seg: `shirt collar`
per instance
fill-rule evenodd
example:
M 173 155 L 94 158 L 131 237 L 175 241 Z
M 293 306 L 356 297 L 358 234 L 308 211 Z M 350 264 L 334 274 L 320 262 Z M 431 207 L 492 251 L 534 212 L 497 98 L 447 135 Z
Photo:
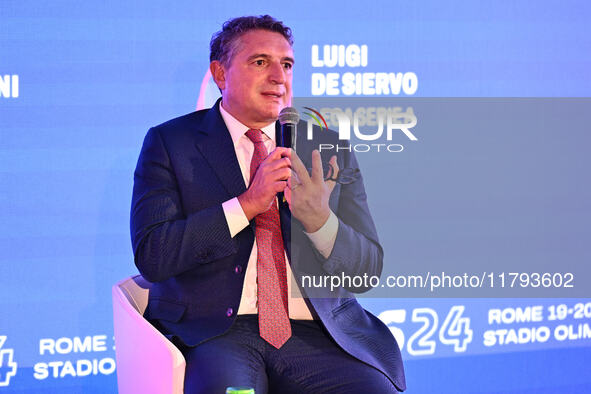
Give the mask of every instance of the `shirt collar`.
M 221 115 L 231 135 L 232 140 L 235 147 L 238 145 L 240 139 L 250 128 L 243 124 L 223 108 L 221 100 L 220 99 L 219 107 Z M 272 140 L 275 141 L 275 122 L 273 122 L 268 125 L 262 128 L 263 133 Z

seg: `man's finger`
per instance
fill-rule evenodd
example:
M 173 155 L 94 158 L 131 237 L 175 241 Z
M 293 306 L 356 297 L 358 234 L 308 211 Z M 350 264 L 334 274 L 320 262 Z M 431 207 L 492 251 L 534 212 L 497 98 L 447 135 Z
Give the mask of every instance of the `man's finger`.
M 272 187 L 273 187 L 273 191 L 276 193 L 283 192 L 286 187 L 287 183 L 285 180 L 282 180 L 275 182 Z
M 333 155 L 330 160 L 329 163 L 331 166 L 333 170 L 331 177 L 331 179 L 337 179 L 338 177 L 340 168 L 339 168 L 336 155 Z
M 330 192 L 332 192 L 332 191 L 336 185 L 336 181 L 332 180 L 338 178 L 339 170 L 339 168 L 336 155 L 333 155 L 328 163 L 332 166 L 333 170 L 331 177 L 331 180 L 327 180 L 326 182 L 329 188 Z
M 280 147 L 276 147 L 267 157 L 266 159 L 275 160 L 279 159 L 283 157 L 291 157 L 291 150 L 290 148 Z
M 291 160 L 291 167 L 298 179 L 300 184 L 308 184 L 310 181 L 310 177 L 308 171 L 296 152 L 292 151 Z
M 291 168 L 291 160 L 287 157 L 282 157 L 281 159 L 275 160 L 265 161 L 265 165 L 268 171 L 274 171 L 278 169 L 285 168 Z
M 269 174 L 272 180 L 274 181 L 278 180 L 282 180 L 287 181 L 291 176 L 291 169 L 287 168 L 280 168 L 278 169 L 273 171 Z
M 291 202 L 292 190 L 289 184 L 290 183 L 288 179 L 288 186 L 283 190 L 284 194 L 285 202 L 286 200 L 290 207 L 291 210 Z
M 312 155 L 312 165 L 311 178 L 313 182 L 317 183 L 322 182 L 324 178 L 323 175 L 323 169 L 321 157 L 320 152 L 317 150 L 313 150 Z

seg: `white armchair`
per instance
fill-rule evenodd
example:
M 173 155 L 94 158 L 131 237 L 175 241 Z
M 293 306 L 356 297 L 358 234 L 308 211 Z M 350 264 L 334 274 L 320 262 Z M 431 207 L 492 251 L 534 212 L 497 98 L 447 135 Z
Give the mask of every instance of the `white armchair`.
M 185 360 L 181 352 L 170 341 L 142 317 L 147 306 L 149 290 L 151 285 L 142 276 L 138 275 L 126 279 L 114 285 L 112 289 L 117 370 L 118 390 L 120 394 L 183 394 L 185 368 Z

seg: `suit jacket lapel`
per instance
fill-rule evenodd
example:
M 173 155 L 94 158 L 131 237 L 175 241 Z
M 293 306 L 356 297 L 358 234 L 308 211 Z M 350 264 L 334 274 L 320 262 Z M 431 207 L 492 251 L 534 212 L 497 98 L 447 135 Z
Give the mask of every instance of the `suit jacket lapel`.
M 232 139 L 219 110 L 219 99 L 206 115 L 199 129 L 199 134 L 196 143 L 197 148 L 208 162 L 224 187 L 228 192 L 230 197 L 235 197 L 243 193 L 247 189 L 244 181 L 236 155 Z

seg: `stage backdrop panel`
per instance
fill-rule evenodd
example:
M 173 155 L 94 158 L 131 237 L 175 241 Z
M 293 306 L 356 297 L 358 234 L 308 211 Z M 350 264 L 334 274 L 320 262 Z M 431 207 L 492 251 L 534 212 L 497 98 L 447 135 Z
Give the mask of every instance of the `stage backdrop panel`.
M 585 97 L 590 95 L 591 39 L 588 28 L 591 6 L 585 1 L 495 2 L 430 1 L 411 3 L 384 1 L 349 5 L 339 1 L 283 3 L 251 2 L 247 4 L 186 1 L 166 2 L 71 1 L 31 2 L 3 0 L 0 6 L 0 290 L 0 393 L 116 393 L 116 374 L 110 287 L 122 278 L 135 274 L 129 234 L 129 213 L 134 170 L 143 138 L 149 127 L 213 102 L 218 94 L 208 74 L 208 45 L 211 35 L 231 16 L 269 13 L 291 25 L 295 38 L 294 96 L 307 98 L 546 97 Z M 591 392 L 589 373 L 591 306 L 588 296 L 572 298 L 409 298 L 393 291 L 385 297 L 362 299 L 363 305 L 383 320 L 400 341 L 406 365 L 409 393 L 437 392 L 518 391 Z M 438 135 L 422 134 L 417 144 L 400 153 L 360 158 L 370 204 L 390 268 L 425 260 L 442 247 L 442 220 L 448 212 L 434 212 L 430 219 L 412 208 L 439 206 L 454 189 L 444 184 L 435 193 L 427 177 L 439 173 L 434 164 L 444 147 L 448 156 L 466 157 L 472 146 L 488 144 L 490 158 L 502 168 L 504 159 L 494 155 L 496 139 L 475 129 L 471 141 L 457 151 Z M 547 183 L 549 195 L 565 197 L 557 213 L 564 221 L 548 229 L 557 239 L 571 233 L 561 257 L 565 265 L 582 256 L 590 234 L 588 225 L 572 226 L 588 215 L 587 148 L 590 139 L 583 131 L 556 128 L 554 138 L 514 147 L 511 158 L 527 164 L 533 149 L 543 149 L 550 163 L 557 159 L 574 173 L 556 173 Z M 451 239 L 470 238 L 482 256 L 491 256 L 484 233 L 451 227 L 446 235 Z M 548 224 L 543 218 L 521 231 L 541 232 Z M 413 235 L 424 237 L 420 246 L 410 244 Z M 492 163 L 489 178 L 500 174 Z M 516 182 L 511 171 L 505 182 Z M 388 171 L 375 171 L 374 162 Z

